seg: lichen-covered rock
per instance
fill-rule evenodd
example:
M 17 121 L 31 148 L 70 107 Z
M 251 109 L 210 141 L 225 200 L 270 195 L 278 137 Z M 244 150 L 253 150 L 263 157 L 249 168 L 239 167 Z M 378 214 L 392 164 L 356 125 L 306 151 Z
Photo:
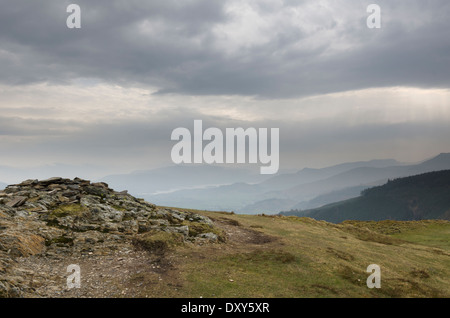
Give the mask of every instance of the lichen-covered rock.
M 204 238 L 214 242 L 217 242 L 218 240 L 218 236 L 216 234 L 209 232 L 207 233 L 203 233 L 199 235 L 200 238 Z

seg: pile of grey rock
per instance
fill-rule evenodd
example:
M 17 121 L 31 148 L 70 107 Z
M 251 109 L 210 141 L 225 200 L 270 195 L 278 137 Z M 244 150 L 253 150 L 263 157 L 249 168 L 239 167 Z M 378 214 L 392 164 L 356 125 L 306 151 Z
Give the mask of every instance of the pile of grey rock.
M 220 239 L 210 218 L 186 210 L 158 207 L 141 199 L 136 198 L 124 191 L 120 192 L 114 191 L 105 183 L 92 183 L 87 180 L 77 178 L 73 179 L 58 178 L 43 180 L 27 180 L 19 184 L 7 186 L 0 194 L 0 296 L 18 296 L 25 287 L 20 281 L 20 273 L 14 274 L 15 258 L 36 255 L 51 258 L 73 255 L 93 254 L 97 255 L 106 254 L 124 244 L 129 244 L 140 235 L 157 232 L 175 233 L 189 243 L 202 243 L 216 242 Z

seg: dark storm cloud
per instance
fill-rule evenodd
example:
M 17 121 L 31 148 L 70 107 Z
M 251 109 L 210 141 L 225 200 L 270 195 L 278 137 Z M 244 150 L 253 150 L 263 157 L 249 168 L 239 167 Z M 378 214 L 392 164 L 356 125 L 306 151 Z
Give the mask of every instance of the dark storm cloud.
M 221 11 L 210 0 L 190 1 L 186 4 L 169 1 L 150 2 L 146 1 L 77 1 L 82 9 L 82 30 L 71 30 L 66 27 L 66 8 L 69 2 L 63 1 L 1 1 L 0 22 L 0 34 L 2 53 L 0 59 L 3 69 L 1 80 L 7 84 L 43 81 L 54 82 L 63 82 L 78 77 L 92 77 L 107 81 L 130 83 L 138 81 L 147 84 L 158 84 L 166 81 L 164 74 L 167 69 L 194 59 L 201 59 L 202 55 L 199 50 L 194 50 L 185 44 L 185 40 L 207 28 L 209 24 L 221 20 Z M 160 34 L 144 39 L 138 38 L 138 26 L 147 19 L 159 23 L 171 33 Z M 170 28 L 181 29 L 175 32 Z
M 395 2 L 385 0 L 376 2 L 382 7 L 382 29 L 370 31 L 365 25 L 367 1 L 358 2 L 351 6 L 339 7 L 344 1 L 329 2 L 336 6 L 325 21 L 319 19 L 313 26 L 318 32 L 300 28 L 291 22 L 273 24 L 273 29 L 263 34 L 260 42 L 235 47 L 232 54 L 225 52 L 227 48 L 216 32 L 218 26 L 224 28 L 236 18 L 226 9 L 227 1 L 194 0 L 188 1 L 98 1 L 76 0 L 82 9 L 82 27 L 79 31 L 66 28 L 66 6 L 72 2 L 55 0 L 15 1 L 0 0 L 0 82 L 15 85 L 38 82 L 67 83 L 76 78 L 94 78 L 105 82 L 156 87 L 160 93 L 171 92 L 192 95 L 254 95 L 267 98 L 283 98 L 375 87 L 398 86 L 437 87 L 450 87 L 450 45 L 449 28 L 450 3 L 444 0 Z M 308 1 L 285 1 L 282 7 L 267 1 L 253 1 L 253 9 L 262 16 L 274 14 L 281 8 L 290 8 L 300 5 L 299 10 L 309 10 Z M 346 45 L 344 49 L 334 49 L 340 43 Z M 230 49 L 235 45 L 231 38 Z M 309 46 L 316 39 L 318 44 Z

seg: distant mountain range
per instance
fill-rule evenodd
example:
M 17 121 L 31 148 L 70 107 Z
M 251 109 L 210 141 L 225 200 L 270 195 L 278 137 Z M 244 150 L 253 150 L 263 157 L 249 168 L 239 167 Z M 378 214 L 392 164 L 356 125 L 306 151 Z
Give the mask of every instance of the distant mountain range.
M 241 182 L 220 186 L 215 186 L 202 189 L 189 189 L 160 194 L 142 196 L 147 200 L 161 205 L 172 205 L 200 209 L 233 211 L 238 213 L 253 214 L 263 213 L 273 214 L 295 208 L 306 209 L 316 208 L 334 202 L 359 196 L 362 190 L 374 186 L 384 184 L 389 179 L 409 176 L 434 171 L 450 169 L 450 154 L 444 153 L 418 164 L 402 164 L 392 159 L 347 163 L 337 165 L 320 169 L 312 169 L 306 168 L 295 173 L 280 174 L 256 184 L 250 184 Z
M 319 208 L 303 211 L 292 211 L 279 213 L 283 215 L 305 216 L 320 220 L 337 223 L 347 220 L 375 221 L 386 220 L 397 220 L 406 221 L 410 220 L 441 219 L 450 220 L 450 170 L 432 172 L 393 180 L 383 185 L 367 189 L 362 192 L 361 196 L 347 200 L 323 206 Z
M 193 189 L 242 182 L 250 184 L 258 183 L 268 179 L 271 175 L 260 175 L 258 169 L 253 170 L 240 167 L 229 167 L 205 165 L 173 165 L 156 169 L 136 171 L 129 173 L 107 175 L 106 169 L 92 165 L 77 165 L 52 164 L 27 168 L 19 168 L 7 166 L 0 166 L 0 187 L 5 184 L 15 184 L 27 179 L 37 179 L 41 180 L 50 178 L 56 176 L 62 176 L 66 178 L 73 178 L 78 177 L 95 181 L 101 181 L 106 182 L 112 187 L 117 190 L 128 190 L 132 195 L 140 196 L 158 193 L 165 193 L 185 189 Z
M 259 174 L 258 170 L 254 170 L 239 168 L 234 168 L 206 165 L 175 165 L 156 169 L 135 172 L 127 174 L 110 175 L 97 180 L 108 183 L 111 187 L 117 190 L 127 190 L 134 195 L 147 198 L 153 195 L 176 192 L 185 189 L 207 188 L 239 182 L 252 183 L 258 183 L 270 177 L 268 176 Z
M 330 203 L 331 202 L 336 202 L 348 199 L 359 196 L 363 190 L 367 189 L 367 184 L 362 186 L 357 186 L 345 188 L 341 190 L 332 191 L 332 192 L 320 195 L 309 201 L 305 201 L 298 203 L 291 208 L 294 209 L 301 209 L 299 210 L 311 209 L 315 207 L 322 206 Z
M 0 182 L 0 190 L 4 189 L 7 185 L 7 184 Z
M 282 174 L 275 176 L 260 184 L 263 187 L 272 191 L 288 189 L 297 186 L 325 179 L 333 176 L 353 169 L 365 167 L 378 168 L 382 168 L 401 165 L 400 163 L 392 159 L 385 159 L 383 160 L 376 160 L 345 163 L 319 169 L 305 168 L 295 173 L 287 174 Z
M 403 164 L 391 159 L 364 161 L 345 163 L 319 169 L 305 168 L 299 171 L 279 174 L 274 176 L 260 174 L 258 169 L 253 170 L 239 167 L 201 165 L 175 165 L 167 167 L 124 174 L 109 175 L 105 177 L 98 176 L 102 169 L 92 166 L 51 165 L 29 169 L 20 169 L 0 166 L 0 181 L 10 184 L 27 179 L 44 179 L 57 175 L 72 178 L 77 176 L 87 179 L 106 182 L 112 188 L 118 191 L 127 190 L 133 195 L 159 205 L 180 207 L 216 211 L 230 211 L 247 214 L 275 214 L 281 211 L 314 209 L 331 203 L 358 197 L 363 189 L 384 184 L 390 179 L 410 176 L 428 172 L 450 169 L 450 154 L 444 153 L 418 164 Z
M 314 181 L 345 170 L 366 165 L 371 166 L 385 166 L 397 162 L 394 160 L 373 160 L 375 161 L 364 162 L 348 163 L 322 169 L 304 169 L 295 173 L 287 173 L 274 176 L 256 184 L 251 184 L 244 182 L 240 182 L 232 183 L 220 186 L 212 186 L 201 189 L 188 189 L 152 195 L 145 194 L 141 196 L 150 202 L 162 205 L 169 205 L 182 206 L 190 208 L 220 211 L 233 211 L 239 213 L 260 213 L 262 207 L 266 213 L 270 211 L 274 213 L 280 211 L 284 208 L 289 208 L 299 202 L 295 199 L 290 199 L 280 195 L 275 190 L 281 189 L 284 179 L 286 182 L 286 187 Z M 232 177 L 231 174 L 226 177 Z M 251 204 L 255 204 L 254 208 Z

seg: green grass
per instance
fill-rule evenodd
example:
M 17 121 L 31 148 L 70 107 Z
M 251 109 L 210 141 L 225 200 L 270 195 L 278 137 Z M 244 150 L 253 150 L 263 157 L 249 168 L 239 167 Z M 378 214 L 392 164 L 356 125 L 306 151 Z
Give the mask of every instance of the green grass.
M 398 222 L 350 222 L 343 224 L 333 224 L 306 218 L 240 215 L 192 210 L 197 213 L 227 222 L 217 222 L 217 226 L 223 226 L 229 236 L 226 243 L 199 246 L 191 245 L 176 248 L 171 257 L 175 268 L 168 272 L 165 285 L 157 280 L 143 293 L 154 296 L 175 297 L 261 297 L 265 298 L 280 297 L 308 298 L 315 297 L 450 297 L 450 256 L 448 249 L 450 222 L 442 221 Z M 381 268 L 382 289 L 369 289 L 365 283 L 369 275 L 366 270 L 370 264 L 378 264 Z M 261 239 L 252 240 L 252 235 Z M 263 236 L 270 239 L 262 240 Z
M 406 230 L 393 236 L 407 241 L 412 242 L 423 245 L 435 247 L 440 248 L 447 251 L 450 251 L 450 226 L 447 224 L 433 224 L 424 228 L 412 230 Z
M 171 233 L 160 231 L 152 231 L 136 236 L 133 240 L 133 244 L 138 247 L 153 253 L 162 255 L 172 248 L 179 245 L 183 245 L 183 236 L 178 233 Z
M 212 233 L 216 235 L 217 235 L 219 241 L 225 241 L 226 239 L 224 231 L 216 227 L 203 223 L 187 221 L 183 221 L 182 224 L 188 226 L 189 230 L 189 235 L 193 237 L 195 237 L 198 235 L 208 233 Z
M 237 253 L 229 255 L 225 255 L 211 261 L 206 262 L 195 271 L 189 270 L 185 278 L 188 282 L 187 293 L 194 296 L 213 297 L 217 296 L 224 297 L 245 297 L 252 295 L 255 297 L 282 297 L 294 289 L 298 289 L 302 284 L 300 275 L 297 275 L 301 269 L 301 260 L 294 255 L 283 251 L 270 250 L 268 251 L 256 251 L 245 253 Z M 285 283 L 282 285 L 278 284 L 281 281 Z
M 450 222 L 443 220 L 406 221 L 395 221 L 388 220 L 384 221 L 347 221 L 342 224 L 350 224 L 360 228 L 366 228 L 378 233 L 387 235 L 392 238 L 428 246 L 437 247 L 445 250 L 450 251 Z
M 69 216 L 81 216 L 90 211 L 85 207 L 80 204 L 68 204 L 66 205 L 61 205 L 54 209 L 50 212 L 49 216 L 57 218 Z

